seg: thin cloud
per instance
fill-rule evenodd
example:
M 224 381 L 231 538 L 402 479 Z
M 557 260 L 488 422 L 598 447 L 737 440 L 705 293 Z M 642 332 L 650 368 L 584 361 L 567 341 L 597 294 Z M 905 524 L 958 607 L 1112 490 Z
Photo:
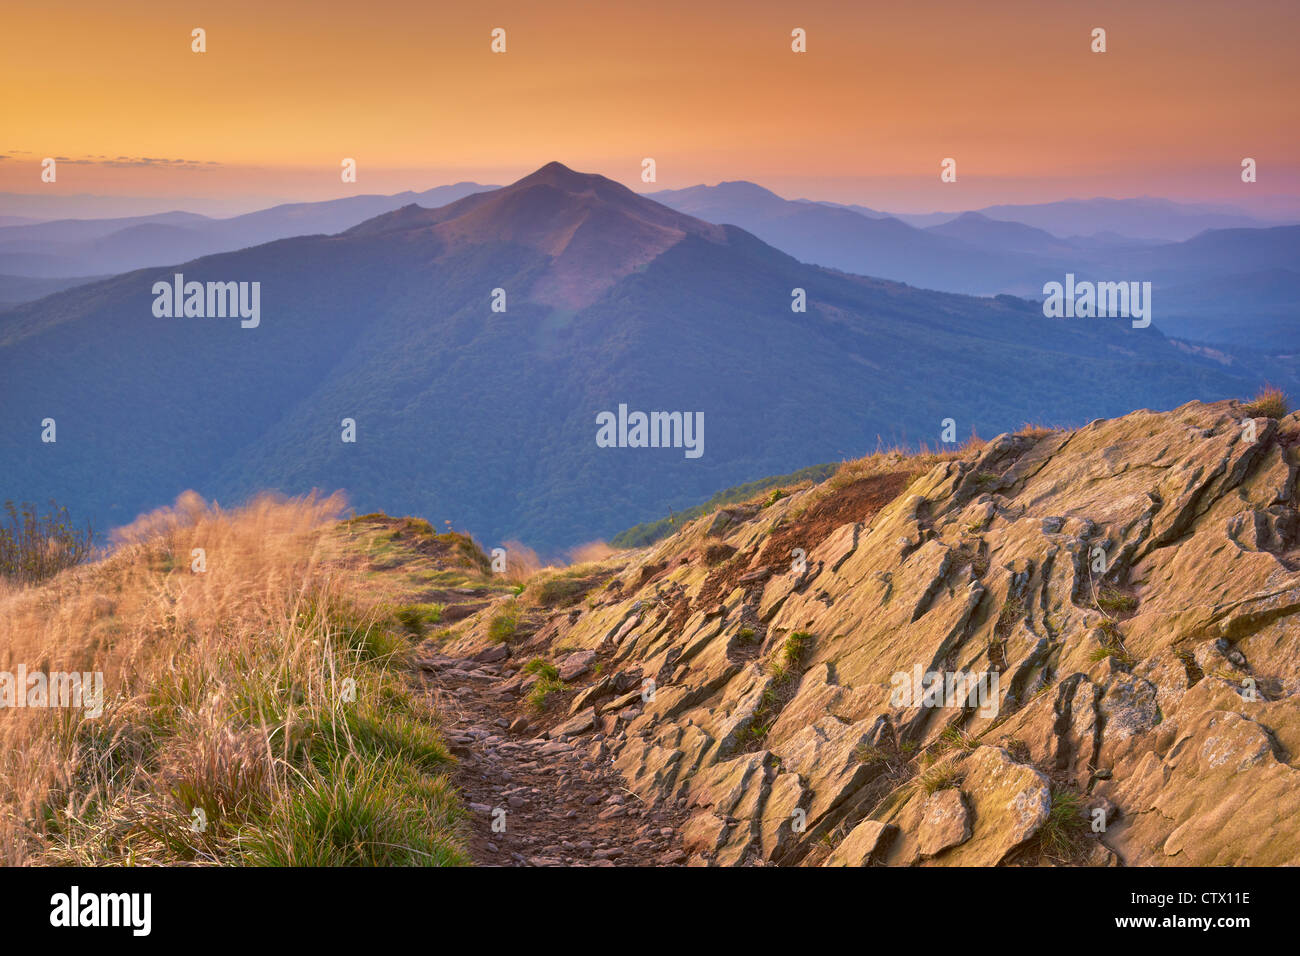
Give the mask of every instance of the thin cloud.
M 81 157 L 55 156 L 54 158 L 59 164 L 101 166 L 111 168 L 163 168 L 200 170 L 223 166 L 219 162 L 187 159 L 183 158 L 141 157 L 122 155 L 111 157 L 99 155 Z M 0 155 L 0 161 L 14 160 L 20 155 L 30 156 L 35 154 L 22 150 L 11 150 L 10 153 Z

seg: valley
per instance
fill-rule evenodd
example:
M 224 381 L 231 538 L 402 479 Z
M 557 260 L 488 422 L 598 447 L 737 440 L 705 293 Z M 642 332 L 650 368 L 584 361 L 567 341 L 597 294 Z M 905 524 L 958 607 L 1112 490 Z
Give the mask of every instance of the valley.
M 360 511 L 441 515 L 491 547 L 513 538 L 550 555 L 704 501 L 718 489 L 857 455 L 865 448 L 934 445 L 949 418 L 961 434 L 993 435 L 1033 421 L 1072 426 L 1142 408 L 1169 410 L 1186 401 L 1254 394 L 1265 382 L 1296 389 L 1297 357 L 1231 347 L 1193 348 L 1124 319 L 1048 319 L 1038 304 L 1013 297 L 982 298 L 934 292 L 801 263 L 737 227 L 696 220 L 606 179 L 551 163 L 506 188 L 474 193 L 433 210 L 410 204 L 332 236 L 303 236 L 90 283 L 0 314 L 0 379 L 6 383 L 6 416 L 0 422 L 0 461 L 8 497 L 63 502 L 105 530 L 191 490 L 220 501 L 239 501 L 268 488 L 292 495 L 345 488 Z M 708 442 L 672 455 L 597 445 L 596 415 L 619 408 L 683 410 L 708 419 Z M 174 290 L 176 273 L 190 283 L 260 283 L 256 320 L 202 322 L 153 315 L 156 283 Z M 37 441 L 46 418 L 58 422 L 58 443 Z M 791 289 L 805 290 L 807 312 L 791 311 Z M 340 441 L 339 421 L 355 421 L 356 442 Z M 497 289 L 506 291 L 507 312 L 491 311 Z

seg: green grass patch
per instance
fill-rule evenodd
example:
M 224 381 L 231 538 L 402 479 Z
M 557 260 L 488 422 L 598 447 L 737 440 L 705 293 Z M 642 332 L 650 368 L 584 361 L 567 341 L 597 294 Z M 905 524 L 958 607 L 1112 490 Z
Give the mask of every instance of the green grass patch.
M 866 766 L 873 766 L 887 763 L 889 755 L 885 749 L 871 744 L 862 744 L 854 750 L 854 758 L 860 763 Z
M 928 796 L 941 790 L 958 786 L 962 778 L 960 771 L 951 763 L 943 763 L 931 767 L 919 774 L 916 780 L 916 786 L 918 790 Z
M 1091 662 L 1100 662 L 1109 658 L 1126 667 L 1130 667 L 1135 663 L 1135 659 L 1125 650 L 1121 644 L 1108 642 L 1094 649 L 1088 657 Z
M 803 655 L 811 644 L 812 636 L 809 632 L 796 631 L 788 635 L 772 668 L 773 675 L 779 681 L 788 679 L 796 673 L 802 660 Z
M 742 750 L 761 743 L 770 731 L 778 715 L 776 711 L 780 702 L 779 696 L 771 686 L 764 690 L 759 704 L 747 725 L 737 733 L 737 744 Z
M 975 737 L 954 726 L 950 726 L 941 733 L 938 743 L 940 751 L 956 750 L 966 753 L 973 751 L 979 745 Z
M 384 661 L 402 657 L 409 649 L 401 637 L 352 608 L 340 606 L 336 603 L 326 604 L 314 598 L 304 603 L 297 620 L 298 625 L 308 631 L 320 623 L 325 624 L 331 640 L 336 646 L 346 651 L 357 661 Z
M 399 608 L 394 612 L 394 618 L 407 632 L 416 637 L 423 637 L 429 627 L 440 622 L 444 609 L 443 605 L 435 603 L 409 604 Z
M 261 866 L 433 866 L 466 865 L 471 862 L 455 837 L 454 822 L 460 815 L 456 791 L 445 777 L 431 779 L 421 775 L 412 765 L 400 759 L 368 758 L 350 753 L 329 763 L 322 773 L 306 781 L 273 811 L 271 816 L 239 839 L 238 863 Z
M 1138 600 L 1134 596 L 1116 588 L 1108 586 L 1104 586 L 1096 591 L 1095 604 L 1098 609 L 1111 614 L 1123 614 L 1133 612 L 1138 606 Z
M 1049 815 L 1039 831 L 1039 846 L 1045 855 L 1059 860 L 1068 859 L 1078 852 L 1088 826 L 1083 811 L 1081 798 L 1072 791 L 1058 790 L 1052 794 Z
M 548 673 L 544 673 L 532 686 L 526 699 L 526 706 L 536 714 L 545 711 L 552 694 L 562 692 L 568 688 L 556 676 L 552 676 Z
M 515 634 L 518 624 L 518 609 L 512 606 L 507 609 L 499 612 L 490 620 L 488 631 L 488 636 L 493 642 L 500 643 L 506 642 Z
M 524 665 L 523 670 L 526 674 L 536 674 L 544 679 L 548 679 L 552 681 L 558 681 L 558 668 L 553 664 L 540 657 L 534 657 Z

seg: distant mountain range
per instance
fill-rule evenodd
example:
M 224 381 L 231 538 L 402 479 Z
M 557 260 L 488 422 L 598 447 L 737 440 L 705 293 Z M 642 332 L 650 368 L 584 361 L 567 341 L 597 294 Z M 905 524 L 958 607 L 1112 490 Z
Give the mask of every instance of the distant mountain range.
M 659 201 L 707 221 L 736 224 L 801 260 L 857 274 L 886 277 L 924 288 L 980 295 L 1007 293 L 1040 299 L 1045 281 L 1060 281 L 1067 272 L 1091 281 L 1150 280 L 1158 293 L 1155 304 L 1155 323 L 1170 334 L 1263 349 L 1290 349 L 1300 337 L 1300 302 L 1291 293 L 1294 283 L 1271 275 L 1278 270 L 1300 276 L 1300 226 L 1212 229 L 1180 242 L 1160 242 L 1101 235 L 1085 239 L 1062 238 L 1034 225 L 991 218 L 989 212 L 1014 209 L 1030 219 L 1051 220 L 1057 209 L 1073 210 L 1076 224 L 1092 209 L 1092 224 L 1133 224 L 1145 209 L 1161 210 L 1164 220 L 1153 212 L 1153 221 L 1166 232 L 1176 223 L 1239 221 L 1248 217 L 1201 211 L 1187 212 L 1176 204 L 1153 200 L 1091 200 L 970 212 L 923 228 L 869 209 L 783 198 L 752 183 L 729 182 L 651 194 Z M 1179 289 L 1217 279 L 1191 310 L 1184 293 L 1166 301 L 1164 289 Z
M 1259 228 L 1300 223 L 1295 215 L 1263 220 L 1235 208 L 1146 197 L 1120 199 L 1099 197 L 1032 204 L 1000 204 L 967 211 L 922 213 L 889 213 L 858 204 L 803 200 L 793 201 L 850 210 L 871 219 L 893 218 L 920 229 L 942 226 L 960 218 L 974 216 L 989 220 L 1019 223 L 1083 246 L 1090 243 L 1144 244 L 1185 240 L 1209 229 Z M 743 199 L 749 188 L 761 190 L 774 198 L 780 198 L 748 181 L 723 182 L 713 187 L 701 186 L 647 193 L 663 202 L 676 195 L 698 200 L 711 191 L 716 195 Z M 1295 199 L 1285 197 L 1287 207 L 1295 207 Z
M 727 182 L 714 187 L 700 186 L 650 194 L 655 200 L 707 221 L 737 225 L 801 260 L 862 275 L 881 276 L 924 288 L 984 295 L 1008 292 L 1027 295 L 1041 290 L 1041 282 L 1035 286 L 1035 268 L 1040 260 L 973 243 L 966 237 L 953 237 L 916 228 L 894 217 L 866 214 L 846 207 L 783 198 L 751 182 Z
M 1042 257 L 1078 255 L 1079 248 L 1076 244 L 1059 238 L 1044 230 L 1018 222 L 993 219 L 979 212 L 966 212 L 944 223 L 927 227 L 925 231 L 933 235 L 943 236 L 1002 252 L 1007 252 Z
M 1059 237 L 1084 237 L 1109 236 L 1151 240 L 1181 241 L 1212 229 L 1259 228 L 1296 223 L 1295 219 L 1277 219 L 1263 220 L 1228 207 L 1180 202 L 1155 197 L 1115 198 L 1098 197 L 1033 204 L 1003 204 L 990 206 L 974 211 L 990 219 L 1013 221 L 1040 229 Z M 898 218 L 920 228 L 940 225 L 958 217 L 960 213 L 939 212 L 928 214 L 899 214 Z
M 0 312 L 20 304 L 38 299 L 56 292 L 92 281 L 97 277 L 34 278 L 27 276 L 0 275 Z
M 409 191 L 393 195 L 364 195 L 327 201 L 284 204 L 223 220 L 181 211 L 142 216 L 105 219 L 66 219 L 0 227 L 0 275 L 49 278 L 107 274 L 247 247 L 294 236 L 337 233 L 371 217 L 414 203 L 437 207 L 470 194 L 496 187 L 464 182 L 416 193 Z
M 959 435 L 992 434 L 1031 422 L 1076 424 L 1141 408 L 1252 394 L 1264 380 L 1295 386 L 1295 364 L 1238 350 L 1189 348 L 1120 320 L 1046 320 L 1039 304 L 1005 296 L 993 300 L 929 291 L 804 264 L 743 229 L 690 216 L 605 179 L 552 163 L 508 187 L 471 194 L 435 209 L 408 204 L 335 235 L 310 235 L 136 271 L 54 294 L 0 314 L 0 495 L 44 501 L 51 496 L 103 526 L 122 523 L 190 488 L 226 503 L 262 489 L 346 488 L 358 509 L 420 514 L 471 531 L 489 545 L 513 537 L 547 550 L 603 536 L 701 501 L 720 488 L 870 451 L 878 443 L 938 442 L 942 419 L 954 418 Z M 188 282 L 260 282 L 260 323 L 245 329 L 237 318 L 158 318 L 155 282 L 169 289 L 177 272 Z M 599 447 L 597 415 L 636 412 L 704 413 L 703 455 L 689 458 L 682 448 Z M 912 241 L 957 245 L 959 239 L 886 223 Z M 57 422 L 57 443 L 41 443 L 42 420 Z M 343 419 L 355 421 L 356 443 L 341 441 Z M 802 289 L 807 311 L 791 310 Z
M 1300 256 L 1297 228 L 1267 230 L 1270 224 L 1227 208 L 1148 198 L 1071 200 L 1033 205 L 1003 205 L 972 212 L 893 216 L 867 207 L 785 199 L 756 184 L 740 181 L 646 194 L 661 203 L 704 221 L 737 225 L 802 261 L 936 290 L 979 295 L 1011 294 L 1038 299 L 1045 281 L 1059 281 L 1067 271 L 1091 281 L 1136 278 L 1152 281 L 1157 291 L 1156 322 L 1165 332 L 1215 344 L 1232 344 L 1267 350 L 1290 349 L 1300 331 L 1294 288 Z M 181 212 L 117 219 L 63 220 L 0 227 L 0 310 L 106 274 L 304 235 L 338 233 L 372 217 L 413 203 L 432 208 L 495 187 L 463 182 L 426 191 L 282 205 L 225 220 Z

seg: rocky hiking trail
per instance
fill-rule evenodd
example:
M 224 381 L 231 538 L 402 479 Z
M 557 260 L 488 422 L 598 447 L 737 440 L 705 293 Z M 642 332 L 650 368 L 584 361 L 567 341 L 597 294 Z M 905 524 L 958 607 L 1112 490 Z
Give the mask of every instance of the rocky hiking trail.
M 572 739 L 561 722 L 547 731 L 520 713 L 521 676 L 503 671 L 504 647 L 500 645 L 475 659 L 439 655 L 418 659 L 418 667 L 444 721 L 444 734 L 460 765 L 454 777 L 470 812 L 469 850 L 479 865 L 524 866 L 555 866 L 674 865 L 686 862 L 679 831 L 686 812 L 677 808 L 647 806 L 626 785 L 614 766 L 602 734 Z
M 539 708 L 527 698 L 538 676 L 525 670 L 527 660 L 503 641 L 461 656 L 442 652 L 458 630 L 497 612 L 501 601 L 512 601 L 518 587 L 491 574 L 486 556 L 468 536 L 454 532 L 436 533 L 425 520 L 372 514 L 352 518 L 339 528 L 331 558 L 344 573 L 363 575 L 373 600 L 402 622 L 416 645 L 410 661 L 414 691 L 428 696 L 456 766 L 450 774 L 468 812 L 461 835 L 474 863 L 487 866 L 565 866 L 674 865 L 685 862 L 679 832 L 687 812 L 668 800 L 648 807 L 613 767 L 606 736 L 594 721 L 575 721 L 565 714 L 577 679 L 592 676 L 603 664 L 591 653 L 555 672 L 556 688 Z M 625 697 L 639 697 L 639 671 L 617 678 Z

